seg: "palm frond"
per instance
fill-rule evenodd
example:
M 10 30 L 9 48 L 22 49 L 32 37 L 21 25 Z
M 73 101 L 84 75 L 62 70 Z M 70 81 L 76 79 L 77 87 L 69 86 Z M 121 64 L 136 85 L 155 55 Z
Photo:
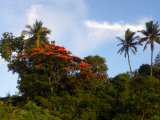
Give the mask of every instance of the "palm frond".
M 23 30 L 21 33 L 21 36 L 30 35 L 32 35 L 32 32 Z
M 24 26 L 29 29 L 31 29 L 33 28 L 29 25 Z
M 44 31 L 48 28 L 42 27 L 44 28 L 40 28 L 38 32 L 39 33 L 45 32 Z
M 26 29 L 27 28 L 31 29 L 28 31 L 23 30 L 21 34 L 24 35 L 33 35 L 29 38 L 28 39 L 25 43 L 26 44 L 32 46 L 31 44 L 38 45 L 38 43 L 40 47 L 41 45 L 41 47 L 48 44 L 49 42 L 48 43 L 48 38 L 45 36 L 51 33 L 51 30 L 47 29 L 46 27 L 42 27 L 42 23 L 43 24 L 41 21 L 37 21 L 37 18 L 35 24 L 34 23 L 32 28 L 30 25 L 26 25 Z M 39 42 L 37 41 L 39 38 Z
M 143 37 L 145 38 L 140 38 L 139 41 L 139 43 L 141 43 L 148 40 L 150 38 L 148 37 Z
M 148 43 L 146 43 L 144 48 L 143 51 L 147 48 L 147 44 L 149 44 L 149 41 L 146 42 Z
M 144 29 L 143 31 L 143 35 L 148 36 L 149 36 L 148 31 L 147 33 Z
M 149 35 L 147 31 L 143 30 L 137 32 L 141 32 L 144 36 L 148 36 Z
M 128 38 L 128 41 L 132 42 L 130 41 L 134 38 L 135 32 L 128 31 L 130 32 L 127 34 L 129 34 L 127 40 Z
M 141 38 L 138 36 L 134 36 L 136 37 L 131 37 L 130 40 L 130 42 L 132 42 Z
M 39 44 L 43 49 L 45 46 L 49 46 L 50 44 L 48 40 L 49 39 L 41 39 L 41 41 L 39 41 Z
M 123 45 L 124 45 L 124 43 L 121 43 L 116 46 Z
M 133 47 L 135 51 L 136 53 L 137 51 L 137 46 L 136 48 L 133 44 L 131 47 L 132 48 Z
M 47 40 L 49 39 L 43 39 L 40 41 L 42 41 L 44 45 L 50 45 L 49 41 Z
M 31 38 L 27 39 L 24 43 L 26 45 L 32 44 L 31 43 L 33 40 L 33 38 Z
M 117 39 L 124 43 L 125 43 L 125 40 L 121 39 L 120 37 L 116 37 Z
M 41 30 L 40 25 L 41 24 L 37 24 L 34 26 L 36 31 L 38 32 L 39 30 L 40 28 Z
M 121 43 L 116 46 L 123 45 L 123 46 L 117 53 L 121 52 L 122 55 L 122 53 L 125 49 L 125 54 L 124 55 L 126 59 L 126 55 L 130 54 L 129 53 L 129 49 L 133 47 L 134 49 L 135 50 L 131 49 L 134 54 L 135 54 L 136 51 L 137 53 L 137 47 L 136 49 L 135 45 L 141 45 L 143 44 L 139 42 L 135 42 L 133 43 L 134 40 L 139 39 L 141 38 L 139 36 L 135 36 L 134 38 L 135 32 L 131 32 L 130 29 L 127 29 L 127 31 L 125 31 L 125 40 L 120 39 L 122 38 L 117 37 L 115 37 L 123 43 Z
M 47 29 L 43 31 L 46 37 L 47 34 L 51 34 L 51 30 Z
M 121 55 L 124 50 L 124 46 L 116 53 L 118 54 L 121 50 L 121 54 L 120 52 Z
M 155 42 L 159 44 L 160 44 L 160 37 L 156 37 L 158 38 L 155 38 Z
M 126 55 L 129 55 L 127 54 L 129 53 L 125 52 L 124 56 L 126 59 Z
M 136 54 L 132 48 L 131 49 L 132 53 L 135 54 Z M 135 51 L 137 51 L 136 49 Z

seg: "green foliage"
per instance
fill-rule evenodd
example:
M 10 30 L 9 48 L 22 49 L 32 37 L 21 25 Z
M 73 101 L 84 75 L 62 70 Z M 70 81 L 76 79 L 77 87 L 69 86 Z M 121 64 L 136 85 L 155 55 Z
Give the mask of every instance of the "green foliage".
M 158 68 L 160 71 L 160 51 L 159 54 L 158 53 L 155 59 L 154 67 Z
M 10 102 L 9 106 L 6 105 L 7 103 L 4 105 L 0 105 L 0 119 L 3 120 L 29 120 L 33 119 L 31 120 L 45 120 L 43 119 L 48 120 L 62 120 L 58 117 L 55 117 L 49 114 L 49 110 L 47 109 L 43 109 L 40 107 L 36 106 L 36 103 L 34 103 L 30 101 L 23 107 L 23 109 L 21 108 L 13 107 Z M 10 101 L 9 99 L 8 103 Z
M 140 120 L 142 118 L 139 116 L 131 116 L 127 114 L 123 113 L 117 113 L 112 120 Z
M 137 31 L 140 32 L 145 36 L 144 38 L 140 38 L 139 41 L 141 43 L 147 41 L 147 43 L 146 43 L 144 48 L 143 51 L 147 48 L 147 44 L 151 44 L 151 51 L 155 50 L 154 49 L 154 47 L 153 43 L 155 42 L 159 44 L 160 44 L 159 37 L 159 29 L 160 31 L 159 27 L 158 22 L 155 24 L 154 25 L 153 21 L 148 21 L 150 22 L 146 22 L 146 30 Z
M 150 75 L 151 73 L 150 69 L 150 65 L 148 64 L 142 64 L 138 70 L 139 74 L 142 76 Z
M 133 78 L 133 74 L 131 68 L 129 57 L 129 50 L 130 48 L 135 55 L 137 51 L 137 47 L 134 46 L 138 45 L 142 45 L 142 44 L 136 41 L 137 42 L 132 42 L 135 41 L 137 39 L 139 39 L 139 36 L 134 36 L 135 34 L 136 33 L 129 30 L 131 29 L 127 29 L 127 31 L 125 31 L 125 39 L 124 40 L 119 37 L 116 37 L 117 39 L 121 41 L 121 43 L 116 46 L 123 45 L 123 47 L 116 53 L 122 52 L 120 53 L 121 55 L 124 50 L 125 52 L 124 56 L 126 59 L 126 55 L 128 55 L 128 61 L 130 69 L 130 71 Z
M 153 57 L 154 43 L 155 42 L 159 44 L 160 44 L 160 40 L 159 42 L 160 36 L 159 38 L 160 32 L 158 31 L 160 31 L 159 27 L 158 22 L 155 24 L 154 25 L 153 21 L 148 21 L 150 22 L 146 22 L 146 30 L 137 31 L 140 32 L 145 36 L 144 38 L 140 38 L 139 41 L 139 43 L 145 42 L 146 40 L 146 43 L 144 47 L 143 51 L 146 49 L 148 44 L 152 45 L 151 46 L 151 77 L 152 75 L 152 66 L 153 62 L 152 61 Z
M 6 32 L 2 34 L 3 36 L 3 38 L 1 38 L 0 43 L 0 51 L 1 57 L 5 59 L 5 61 L 9 62 L 10 61 L 15 57 L 11 55 L 13 54 L 11 53 L 15 52 L 20 53 L 18 54 L 22 53 L 24 42 L 24 37 L 16 37 L 11 34 L 13 33 L 11 33 Z
M 142 64 L 137 71 L 137 68 L 134 72 L 134 77 L 142 76 L 146 77 L 144 76 L 151 75 L 151 69 L 150 71 L 151 67 L 149 64 Z M 152 72 L 153 76 L 157 78 L 158 79 L 160 79 L 160 70 L 154 66 L 152 69 Z
M 106 59 L 97 55 L 95 56 L 88 56 L 83 59 L 86 59 L 86 63 L 87 63 L 93 66 L 91 69 L 91 72 L 92 70 L 94 74 L 101 73 L 107 77 L 108 75 L 107 74 L 108 68 L 106 64 Z
M 159 80 L 152 76 L 148 76 L 146 77 L 141 77 L 135 78 L 131 81 L 131 85 L 133 86 L 130 86 L 131 92 L 131 98 L 132 102 L 130 102 L 130 106 L 132 106 L 130 110 L 131 110 L 130 114 L 139 115 L 137 114 L 141 115 L 141 118 L 144 114 L 144 118 L 149 118 L 157 114 L 157 112 L 159 104 L 159 99 L 160 95 L 158 91 L 160 90 L 160 84 Z
M 158 114 L 157 114 L 159 102 L 159 93 L 160 84 L 158 79 L 149 76 L 145 78 L 146 77 L 140 77 L 131 79 L 128 74 L 119 74 L 113 78 L 113 85 L 106 84 L 101 81 L 95 89 L 94 95 L 91 90 L 85 90 L 81 88 L 79 89 L 77 88 L 74 95 L 70 95 L 70 91 L 59 91 L 58 94 L 55 92 L 51 94 L 49 92 L 45 97 L 39 96 L 34 97 L 39 100 L 38 107 L 37 107 L 36 103 L 31 102 L 27 102 L 24 106 L 20 108 L 16 107 L 11 107 L 11 105 L 2 110 L 1 110 L 5 119 L 15 118 L 15 120 L 22 119 L 49 119 L 52 117 L 56 119 L 69 120 L 77 120 L 75 119 L 84 120 L 92 119 L 95 120 L 122 120 L 120 119 L 134 120 L 141 119 L 143 115 L 142 108 L 145 112 L 149 107 L 149 111 L 144 115 L 144 119 L 149 119 Z M 152 96 L 153 93 L 158 96 Z M 147 108 L 143 107 L 147 105 Z M 139 94 L 141 91 L 141 95 Z M 53 117 L 57 116 L 57 118 Z
M 25 45 L 29 47 L 30 46 L 36 45 L 39 49 L 40 46 L 40 48 L 44 48 L 44 46 L 48 46 L 50 45 L 48 40 L 48 36 L 47 38 L 46 36 L 51 33 L 51 30 L 47 29 L 46 27 L 42 27 L 43 24 L 40 20 L 38 23 L 37 19 L 35 25 L 34 23 L 32 28 L 30 25 L 26 25 L 26 28 L 30 29 L 28 30 L 30 31 L 23 30 L 21 34 L 21 36 L 27 35 L 31 35 L 33 37 L 29 37 L 25 42 Z
M 155 115 L 155 116 L 147 120 L 160 120 L 160 117 L 159 117 Z
M 122 92 L 123 92 L 125 88 L 129 88 L 128 87 L 129 82 L 131 79 L 129 75 L 125 73 L 120 73 L 122 74 L 119 74 L 112 79 L 112 82 L 115 87 L 116 90 L 117 88 L 117 91 Z M 126 84 L 128 85 L 125 85 Z M 122 89 L 122 87 L 123 87 L 123 88 Z
M 159 97 L 160 99 L 159 92 L 160 84 L 159 80 L 152 76 L 140 77 L 131 79 L 129 75 L 125 73 L 126 74 L 120 74 L 116 76 L 112 79 L 114 88 L 112 96 L 113 99 L 114 97 L 116 101 L 112 107 L 114 115 L 113 117 L 115 120 L 124 119 L 134 120 L 144 118 L 149 118 L 154 116 L 155 114 L 156 116 L 158 111 L 159 113 L 159 107 L 158 109 L 159 103 Z
M 129 75 L 125 73 L 121 73 L 123 74 L 120 74 L 116 76 L 112 79 L 112 81 L 114 88 L 114 92 L 113 96 L 114 95 L 116 100 L 115 105 L 115 106 L 112 107 L 114 108 L 116 113 L 120 112 L 121 113 L 126 113 L 128 106 L 127 102 L 130 100 L 130 86 L 129 81 L 130 83 L 131 79 Z
M 11 53 L 14 52 L 22 53 L 23 48 L 27 48 L 26 53 L 29 53 L 32 48 L 42 48 L 46 45 L 50 45 L 47 41 L 46 35 L 51 32 L 46 28 L 42 28 L 42 21 L 38 22 L 36 19 L 36 23 L 34 27 L 27 25 L 26 27 L 30 29 L 30 31 L 23 31 L 22 34 L 23 35 L 30 33 L 34 35 L 24 42 L 23 37 L 15 37 L 8 33 L 3 34 L 4 39 L 1 39 L 0 52 L 3 58 L 11 63 L 8 64 L 9 71 L 18 72 L 20 80 L 17 81 L 18 85 L 17 87 L 21 93 L 23 93 L 22 97 L 14 96 L 15 97 L 8 96 L 9 99 L 3 104 L 0 104 L 0 119 L 5 120 L 15 119 L 16 120 L 63 120 L 138 120 L 142 119 L 147 120 L 158 120 L 160 115 L 160 104 L 159 100 L 160 96 L 160 71 L 158 66 L 159 64 L 159 55 L 156 59 L 153 69 L 153 76 L 151 77 L 150 65 L 146 64 L 142 64 L 139 69 L 134 72 L 134 77 L 131 76 L 132 71 L 130 72 L 119 74 L 113 78 L 110 82 L 105 81 L 108 76 L 107 73 L 108 69 L 105 58 L 98 56 L 89 56 L 85 57 L 87 63 L 91 64 L 93 66 L 90 70 L 96 75 L 88 75 L 89 79 L 86 81 L 82 78 L 78 79 L 77 75 L 80 73 L 71 74 L 72 72 L 68 70 L 64 72 L 63 76 L 61 76 L 61 71 L 59 72 L 57 77 L 61 77 L 61 82 L 48 83 L 48 74 L 50 75 L 56 71 L 52 71 L 51 73 L 46 73 L 46 71 L 42 69 L 38 69 L 33 68 L 41 63 L 37 63 L 37 58 L 41 56 L 30 57 L 20 60 L 20 56 L 11 57 Z M 123 43 L 119 43 L 124 46 L 118 51 L 122 53 L 125 49 L 125 58 L 128 53 L 129 47 L 133 47 L 135 50 L 135 52 L 131 49 L 134 54 L 137 50 L 135 46 L 146 40 L 142 38 L 140 42 L 131 43 L 136 39 L 140 37 L 132 37 L 136 34 L 128 29 L 126 32 L 125 40 L 120 39 L 122 38 L 116 37 Z M 50 66 L 49 62 L 49 58 L 42 60 L 41 65 L 42 63 L 48 71 Z M 59 63 L 57 63 L 61 69 L 65 66 L 70 67 L 67 63 L 65 65 L 63 60 Z M 51 85 L 52 85 L 54 89 L 51 93 Z M 102 77 L 97 74 L 102 73 Z M 26 100 L 29 95 L 30 99 Z M 130 65 L 129 57 L 128 55 L 128 60 Z M 149 23 L 145 24 L 149 26 Z M 144 33 L 146 31 L 140 31 Z M 50 43 L 56 43 L 53 41 Z M 12 61 L 11 58 L 15 58 Z M 41 38 L 38 37 L 40 34 Z M 153 44 L 151 47 L 154 48 Z M 156 23 L 155 28 L 157 28 Z M 150 30 L 152 29 L 148 26 Z M 76 70 L 78 71 L 80 67 Z M 50 78 L 53 79 L 53 76 Z M 43 31 L 43 29 L 47 31 Z
M 77 89 L 76 94 L 77 95 L 71 96 L 65 91 L 61 92 L 62 93 L 58 95 L 60 96 L 50 96 L 52 97 L 42 99 L 40 105 L 44 107 L 45 108 L 49 108 L 49 109 L 54 116 L 58 116 L 62 119 L 64 120 L 65 118 L 66 120 L 75 119 L 85 120 L 92 119 L 103 119 L 107 118 L 107 120 L 110 120 L 110 116 L 109 113 L 112 113 L 108 110 L 112 109 L 109 103 L 107 102 L 112 99 L 111 98 L 103 92 L 99 92 L 98 95 L 99 96 L 96 96 L 87 91 L 83 90 L 78 90 Z

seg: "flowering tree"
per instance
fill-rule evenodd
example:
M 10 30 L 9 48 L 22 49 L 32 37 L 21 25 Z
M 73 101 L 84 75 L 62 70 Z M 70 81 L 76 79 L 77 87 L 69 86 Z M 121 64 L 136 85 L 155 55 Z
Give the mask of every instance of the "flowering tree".
M 29 93 L 33 93 L 34 96 L 38 94 L 38 90 L 40 92 L 43 85 L 44 87 L 49 86 L 52 93 L 54 90 L 54 84 L 56 83 L 60 83 L 67 70 L 74 72 L 79 69 L 82 71 L 76 76 L 67 76 L 71 79 L 74 79 L 71 81 L 76 81 L 76 77 L 79 80 L 83 78 L 83 82 L 89 79 L 88 74 L 93 74 L 91 73 L 93 72 L 88 70 L 92 67 L 88 63 L 84 63 L 85 59 L 80 59 L 79 57 L 73 56 L 68 55 L 73 53 L 69 52 L 71 51 L 66 51 L 64 47 L 55 46 L 54 44 L 51 44 L 51 46 L 47 46 L 43 49 L 38 48 L 27 49 L 29 50 L 24 49 L 24 53 L 17 56 L 17 61 L 13 61 L 11 62 L 13 63 L 8 65 L 9 69 L 14 71 L 18 70 L 23 71 L 22 74 L 19 75 L 22 79 L 17 82 L 22 85 L 18 86 L 18 87 L 21 91 L 27 91 L 29 95 Z M 70 84 L 75 83 L 74 86 L 75 87 L 84 83 L 70 82 L 72 83 Z M 33 87 L 34 86 L 36 86 L 37 84 L 42 87 Z M 41 73 L 42 71 L 45 71 L 45 75 Z M 21 61 L 19 60 L 22 59 Z

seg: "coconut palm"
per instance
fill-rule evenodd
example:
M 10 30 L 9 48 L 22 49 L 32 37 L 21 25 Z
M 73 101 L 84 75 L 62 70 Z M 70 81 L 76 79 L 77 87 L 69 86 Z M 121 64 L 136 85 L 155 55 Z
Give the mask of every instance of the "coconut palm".
M 132 73 L 129 57 L 129 49 L 130 47 L 132 51 L 135 55 L 136 53 L 134 52 L 137 52 L 137 47 L 134 46 L 137 45 L 143 45 L 137 41 L 138 42 L 132 42 L 135 40 L 139 38 L 139 36 L 135 36 L 134 38 L 135 32 L 131 32 L 130 29 L 127 29 L 127 31 L 125 31 L 125 40 L 122 39 L 118 37 L 115 37 L 123 43 L 121 43 L 116 46 L 123 45 L 123 47 L 116 53 L 118 54 L 121 50 L 121 55 L 122 53 L 125 49 L 125 55 L 124 53 L 125 59 L 127 54 L 128 56 L 128 61 L 131 73 L 131 74 L 133 78 L 133 73 Z M 135 49 L 132 49 L 133 48 Z
M 147 48 L 147 44 L 151 44 L 151 77 L 152 75 L 152 64 L 153 54 L 154 46 L 154 42 L 158 42 L 156 43 L 160 44 L 160 32 L 159 34 L 160 29 L 158 29 L 159 25 L 158 26 L 158 22 L 155 24 L 153 24 L 153 21 L 149 21 L 151 22 L 146 22 L 146 30 L 137 31 L 140 32 L 144 35 L 146 36 L 144 38 L 140 38 L 139 42 L 142 43 L 140 42 L 145 42 L 146 41 L 147 42 L 144 47 L 143 51 Z
M 28 47 L 30 47 L 34 45 L 38 47 L 38 48 L 42 48 L 42 47 L 50 45 L 48 40 L 48 36 L 47 38 L 46 36 L 51 33 L 51 30 L 47 29 L 46 27 L 42 27 L 42 23 L 43 24 L 40 20 L 38 23 L 37 19 L 35 25 L 34 23 L 32 28 L 30 25 L 29 25 L 24 26 L 29 29 L 29 31 L 23 30 L 21 34 L 21 36 L 27 35 L 31 36 L 25 41 L 24 45 Z
M 35 25 L 34 23 L 32 28 L 30 25 L 26 25 L 25 27 L 29 29 L 29 31 L 23 30 L 21 34 L 21 36 L 29 35 L 29 37 L 24 43 L 24 48 L 28 48 L 29 49 L 33 46 L 35 46 L 39 48 L 44 48 L 46 46 L 50 46 L 48 39 L 48 37 L 45 37 L 52 32 L 50 31 L 52 30 L 47 29 L 46 27 L 42 27 L 42 23 L 43 24 L 40 20 L 38 23 L 37 19 Z

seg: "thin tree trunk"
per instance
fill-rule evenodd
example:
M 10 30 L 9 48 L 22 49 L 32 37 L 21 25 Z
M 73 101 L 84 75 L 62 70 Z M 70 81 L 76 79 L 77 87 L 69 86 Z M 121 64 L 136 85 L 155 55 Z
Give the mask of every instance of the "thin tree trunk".
M 152 63 L 153 53 L 153 49 L 151 47 L 151 77 L 152 75 Z
M 133 74 L 131 68 L 129 57 L 129 53 L 128 56 L 128 61 L 131 73 L 133 79 Z

